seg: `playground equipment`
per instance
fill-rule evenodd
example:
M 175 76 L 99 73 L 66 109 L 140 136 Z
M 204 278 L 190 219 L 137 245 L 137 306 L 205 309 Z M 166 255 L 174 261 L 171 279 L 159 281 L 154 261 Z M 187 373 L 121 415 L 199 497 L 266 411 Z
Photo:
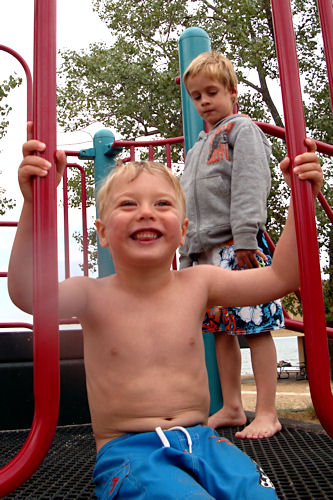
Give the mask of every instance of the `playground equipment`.
M 59 394 L 59 351 L 57 305 L 56 204 L 55 176 L 50 175 L 47 180 L 36 180 L 34 188 L 35 217 L 34 222 L 35 245 L 34 250 L 35 263 L 34 290 L 34 378 L 35 412 L 31 430 L 23 447 L 13 460 L 0 471 L 0 496 L 7 495 L 25 481 L 38 467 L 49 449 L 57 422 Z M 308 312 L 304 312 L 305 339 L 308 356 L 308 366 L 311 391 L 317 413 L 328 434 L 333 435 L 333 409 L 332 396 L 329 385 L 329 371 L 327 345 L 327 335 L 324 316 L 317 245 L 315 241 L 314 217 L 310 189 L 293 181 L 293 189 L 295 200 L 298 246 L 301 253 L 301 275 L 304 307 Z M 55 14 L 56 0 L 35 0 L 35 48 L 34 55 L 33 108 L 34 134 L 48 145 L 44 156 L 53 163 L 56 147 L 55 122 Z M 289 0 L 272 0 L 272 4 L 285 109 L 287 141 L 290 157 L 304 152 L 305 125 L 298 81 L 288 79 L 289 74 L 298 74 L 296 51 L 291 49 L 294 45 L 293 31 Z M 99 135 L 94 145 L 95 151 L 80 152 L 87 158 L 101 154 L 102 161 L 112 155 L 115 147 L 129 147 L 133 158 L 135 145 L 124 141 L 111 141 L 109 136 L 105 144 Z M 332 53 L 329 33 L 333 30 L 332 3 L 318 0 L 318 8 L 326 26 L 323 34 L 328 55 L 327 67 L 332 68 L 329 57 Z M 197 53 L 209 49 L 209 38 L 201 33 L 202 44 Z M 261 126 L 266 132 L 270 131 L 277 135 L 285 133 L 276 127 Z M 333 155 L 333 147 L 317 144 L 328 152 Z M 192 139 L 185 136 L 185 148 L 190 147 Z M 315 307 L 317 312 L 315 322 L 309 312 Z M 300 231 L 301 225 L 308 228 L 306 235 Z M 173 140 L 162 141 L 170 147 Z M 330 68 L 329 81 L 332 86 L 332 72 Z M 332 211 L 326 207 L 332 221 Z M 16 57 L 14 52 L 0 46 Z M 192 59 L 197 54 L 193 53 L 187 58 Z M 104 149 L 98 150 L 100 143 Z M 31 97 L 28 90 L 28 103 Z M 294 135 L 294 129 L 300 132 Z M 173 141 L 180 142 L 180 137 Z M 42 210 L 47 205 L 49 210 Z

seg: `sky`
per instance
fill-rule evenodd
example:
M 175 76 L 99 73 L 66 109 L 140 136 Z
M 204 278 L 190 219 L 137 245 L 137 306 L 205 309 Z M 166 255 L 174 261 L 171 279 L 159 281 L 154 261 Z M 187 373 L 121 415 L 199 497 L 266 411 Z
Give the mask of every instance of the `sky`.
M 88 48 L 90 42 L 101 41 L 111 42 L 111 35 L 104 24 L 93 11 L 91 0 L 57 0 L 57 49 L 69 48 L 78 50 L 82 48 Z M 9 162 L 18 165 L 21 158 L 21 146 L 25 139 L 26 105 L 26 89 L 24 72 L 20 64 L 10 55 L 0 50 L 0 80 L 6 79 L 13 71 L 19 76 L 23 77 L 23 85 L 11 92 L 9 101 L 13 109 L 9 117 L 10 123 L 6 137 L 1 142 L 0 169 L 6 177 L 6 184 L 11 181 L 11 171 L 7 174 Z M 10 47 L 19 53 L 29 65 L 31 72 L 33 71 L 33 20 L 34 0 L 11 0 L 2 11 L 1 20 L 0 44 Z M 59 128 L 58 133 L 58 146 L 86 141 L 91 142 L 90 136 L 84 132 L 80 134 L 62 134 Z M 3 180 L 0 176 L 1 185 L 3 185 Z M 13 189 L 9 185 L 7 189 Z M 87 146 L 85 144 L 79 148 Z
M 21 150 L 26 134 L 26 92 L 25 75 L 20 63 L 6 52 L 0 51 L 0 81 L 7 79 L 9 75 L 15 73 L 23 78 L 23 85 L 11 92 L 8 102 L 13 109 L 9 116 L 9 125 L 7 134 L 0 144 L 0 186 L 6 189 L 6 197 L 17 200 L 17 207 L 0 218 L 4 220 L 17 220 L 22 206 L 22 199 L 17 182 L 17 170 L 22 158 Z M 75 49 L 88 48 L 89 43 L 101 41 L 112 42 L 111 36 L 107 28 L 93 11 L 91 0 L 57 0 L 57 49 Z M 33 34 L 34 0 L 12 0 L 5 3 L 1 10 L 1 20 L 0 43 L 13 49 L 21 55 L 29 65 L 31 72 L 33 71 Z M 80 132 L 64 134 L 59 128 L 58 133 L 58 148 L 78 150 L 87 147 L 92 147 L 92 136 L 98 129 L 103 128 L 103 124 L 95 124 Z M 8 298 L 6 278 L 0 278 L 0 322 L 10 321 L 14 318 L 31 321 L 29 317 L 13 306 Z M 0 244 L 0 271 L 7 270 L 10 251 L 15 233 L 15 228 L 1 229 Z M 80 273 L 77 263 L 82 259 L 79 251 L 75 250 L 71 257 L 73 261 L 73 274 Z M 60 256 L 63 244 L 60 235 L 59 240 L 59 250 Z M 59 274 L 60 279 L 63 271 L 60 263 Z M 75 225 L 70 229 L 71 233 L 75 228 Z

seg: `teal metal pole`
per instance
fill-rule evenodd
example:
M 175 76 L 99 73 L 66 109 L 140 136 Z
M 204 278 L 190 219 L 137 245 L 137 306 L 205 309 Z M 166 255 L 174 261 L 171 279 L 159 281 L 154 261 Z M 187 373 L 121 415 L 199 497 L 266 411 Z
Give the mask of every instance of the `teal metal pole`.
M 97 132 L 94 136 L 93 143 L 94 147 L 93 148 L 81 150 L 79 156 L 80 159 L 94 159 L 95 196 L 97 200 L 98 192 L 108 174 L 115 168 L 116 162 L 116 157 L 122 148 L 112 148 L 115 138 L 114 134 L 109 129 L 104 129 Z M 98 240 L 97 242 L 98 260 L 98 276 L 101 278 L 115 273 L 114 263 L 107 248 L 102 248 Z M 96 218 L 99 218 L 97 206 L 96 204 Z
M 181 86 L 182 107 L 183 125 L 183 129 L 186 154 L 197 140 L 200 131 L 204 130 L 204 121 L 197 112 L 189 96 L 186 91 L 183 81 L 183 74 L 190 63 L 195 57 L 201 53 L 206 52 L 211 50 L 210 41 L 208 34 L 203 29 L 194 27 L 185 30 L 179 38 L 179 55 Z
M 201 53 L 211 51 L 210 40 L 208 34 L 200 28 L 193 27 L 185 30 L 179 38 L 179 55 L 182 103 L 183 130 L 186 154 L 197 140 L 199 134 L 204 128 L 204 121 L 197 112 L 185 88 L 183 81 L 183 76 L 186 69 L 192 60 Z M 210 395 L 210 415 L 222 408 L 223 404 L 222 394 L 216 357 L 214 333 L 205 333 L 203 336 L 204 341 L 206 365 L 208 374 Z

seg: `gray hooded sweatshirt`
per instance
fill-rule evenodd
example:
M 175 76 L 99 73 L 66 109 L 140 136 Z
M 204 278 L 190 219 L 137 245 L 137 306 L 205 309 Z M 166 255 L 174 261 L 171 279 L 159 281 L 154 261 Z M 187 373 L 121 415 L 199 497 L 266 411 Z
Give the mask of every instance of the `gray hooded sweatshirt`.
M 229 116 L 220 121 L 209 133 L 201 132 L 196 143 L 189 151 L 186 157 L 185 166 L 181 179 L 181 184 L 186 196 L 186 213 L 189 223 L 185 244 L 180 249 L 180 268 L 190 267 L 199 254 L 233 239 L 235 249 L 257 249 L 256 235 L 259 229 L 264 231 L 267 215 L 267 199 L 271 185 L 269 163 L 271 147 L 265 135 L 248 116 L 238 114 Z

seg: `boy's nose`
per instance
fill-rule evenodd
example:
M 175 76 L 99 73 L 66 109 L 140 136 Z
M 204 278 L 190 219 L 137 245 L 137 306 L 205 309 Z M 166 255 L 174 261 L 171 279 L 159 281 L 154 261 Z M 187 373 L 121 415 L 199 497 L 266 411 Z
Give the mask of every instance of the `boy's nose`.
M 204 106 L 208 104 L 209 104 L 210 100 L 209 102 L 209 97 L 205 95 L 203 95 L 201 101 L 201 105 Z
M 139 219 L 153 219 L 155 218 L 154 211 L 152 206 L 148 204 L 143 204 L 145 205 L 141 205 L 140 208 L 138 215 Z

